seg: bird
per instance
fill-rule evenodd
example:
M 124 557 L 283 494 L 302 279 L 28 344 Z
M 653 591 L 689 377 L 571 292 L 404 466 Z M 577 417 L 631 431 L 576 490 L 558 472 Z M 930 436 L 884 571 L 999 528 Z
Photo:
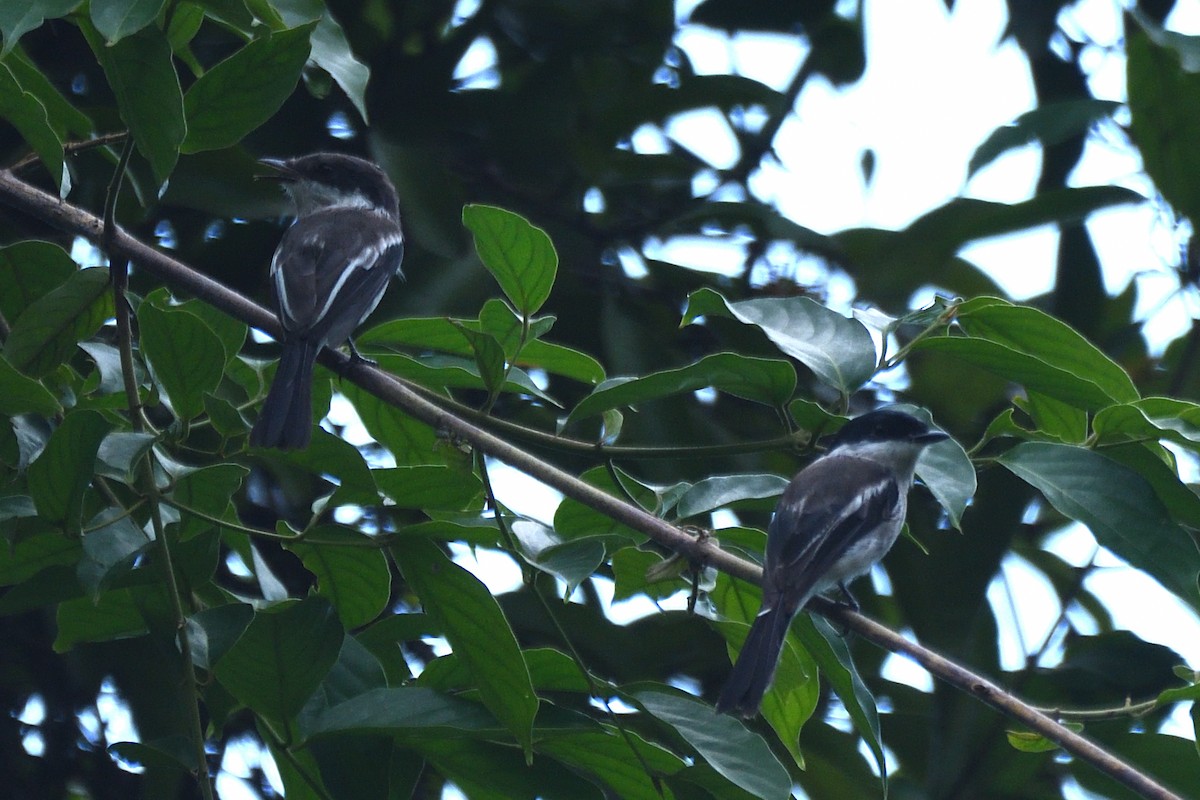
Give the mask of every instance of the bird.
M 950 437 L 906 412 L 885 408 L 863 414 L 845 423 L 832 439 L 828 451 L 796 474 L 782 494 L 769 527 L 763 569 L 763 600 L 716 704 L 716 711 L 743 717 L 754 717 L 774 676 L 781 649 L 793 618 L 813 596 L 837 586 L 856 608 L 845 582 L 866 572 L 888 552 L 901 532 L 917 460 L 925 447 Z
M 293 203 L 296 218 L 281 239 L 270 264 L 270 288 L 283 332 L 278 369 L 249 438 L 250 446 L 285 450 L 307 448 L 312 436 L 312 379 L 315 361 L 323 346 L 336 347 L 349 340 L 352 357 L 361 360 L 349 336 L 375 310 L 393 276 L 404 278 L 401 269 L 404 245 L 397 192 L 383 169 L 365 159 L 343 154 L 321 152 L 288 159 L 263 158 L 258 162 L 272 170 L 266 177 L 280 182 Z

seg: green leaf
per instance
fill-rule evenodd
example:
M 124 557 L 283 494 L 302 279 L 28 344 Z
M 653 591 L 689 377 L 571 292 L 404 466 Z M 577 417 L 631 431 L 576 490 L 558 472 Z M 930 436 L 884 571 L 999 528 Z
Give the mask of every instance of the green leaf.
M 705 761 L 728 780 L 765 800 L 773 798 L 783 800 L 791 796 L 791 778 L 762 738 L 746 729 L 742 723 L 728 716 L 716 714 L 711 707 L 681 693 L 661 691 L 639 691 L 633 696 L 651 715 L 675 729 Z
M 536 313 L 547 299 L 554 284 L 558 263 L 557 254 L 547 234 L 517 214 L 496 207 L 483 205 L 467 205 L 463 211 L 463 223 L 473 234 L 477 252 L 483 264 L 493 275 L 517 310 L 527 317 Z
M 180 532 L 180 540 L 188 540 L 215 526 L 208 517 L 237 523 L 237 516 L 232 507 L 232 500 L 236 495 L 249 471 L 246 467 L 236 464 L 226 463 L 207 466 L 187 473 L 176 480 L 169 495 L 170 499 L 178 504 Z
M 240 638 L 254 617 L 253 607 L 245 603 L 230 603 L 197 612 L 188 617 L 185 626 L 185 634 L 188 638 L 194 664 L 204 670 L 211 670 Z
M 812 716 L 819 700 L 820 690 L 817 665 L 793 633 L 789 633 L 782 648 L 773 681 L 761 704 L 761 712 L 787 748 L 798 767 L 806 765 L 798 740 L 802 727 Z M 724 621 L 717 626 L 729 646 L 731 662 L 740 654 L 750 627 L 760 610 L 762 593 L 757 586 L 721 574 L 709 596 L 715 602 Z
M 1200 135 L 1200 120 L 1191 111 L 1200 101 L 1200 74 L 1189 68 L 1188 53 L 1175 45 L 1178 40 L 1143 16 L 1138 22 L 1126 24 L 1126 78 L 1131 116 L 1130 132 L 1142 157 L 1143 167 L 1164 199 L 1178 212 L 1194 222 L 1200 219 L 1200 185 L 1189 178 L 1200 166 L 1193 144 Z
M 1151 397 L 1131 403 L 1110 406 L 1097 412 L 1092 423 L 1093 431 L 1101 443 L 1108 444 L 1123 441 L 1143 440 L 1147 438 L 1168 439 L 1190 449 L 1200 450 L 1200 405 L 1188 401 L 1161 397 Z
M 80 4 L 82 0 L 35 0 L 31 2 L 0 3 L 0 31 L 3 35 L 4 42 L 0 57 L 7 56 L 12 48 L 24 34 L 41 26 L 45 19 L 56 19 L 66 15 Z
M 275 723 L 285 723 L 299 710 L 325 677 L 338 657 L 344 633 L 329 602 L 321 597 L 310 597 L 300 601 L 290 601 L 255 613 L 254 618 L 238 640 L 215 665 L 215 672 L 222 685 L 243 704 Z
M 564 581 L 567 585 L 567 596 L 596 571 L 605 559 L 606 549 L 602 538 L 584 537 L 565 541 L 553 530 L 531 519 L 517 519 L 511 523 L 511 530 L 526 561 L 539 569 Z
M 393 454 L 398 465 L 437 464 L 463 460 L 467 458 L 438 436 L 433 429 L 354 385 L 347 383 L 341 387 L 341 392 L 350 400 L 370 435 Z
M 43 104 L 33 93 L 26 91 L 7 64 L 0 62 L 0 118 L 8 121 L 35 151 L 64 196 L 69 192 L 71 183 L 63 154 L 63 143 L 50 121 L 47 110 Z
M 50 292 L 68 281 L 78 270 L 68 253 L 57 245 L 44 241 L 31 240 L 19 242 L 0 248 L 0 311 L 10 323 L 14 322 L 29 306 Z
M 1095 123 L 1108 118 L 1121 106 L 1119 102 L 1088 98 L 1046 103 L 1017 117 L 1012 124 L 996 129 L 976 150 L 968 163 L 968 179 L 1005 152 L 1036 142 L 1046 148 L 1086 134 Z
M 139 151 L 148 161 L 159 184 L 165 183 L 173 170 L 187 130 L 184 114 L 182 91 L 174 68 L 170 46 L 163 32 L 155 26 L 146 27 L 108 47 L 90 25 L 81 25 L 81 29 L 100 64 L 116 97 L 121 117 L 130 130 Z
M 67 537 L 57 533 L 40 533 L 0 547 L 0 586 L 10 586 L 20 584 L 48 567 L 77 564 L 82 554 L 80 540 Z M 17 517 L 32 517 L 36 512 L 29 497 L 10 497 L 0 498 L 0 520 L 7 522 Z
M 504 350 L 498 341 L 490 334 L 459 326 L 461 334 L 470 344 L 483 384 L 492 399 L 498 394 L 506 378 L 505 369 L 506 363 Z
M 63 653 L 82 642 L 100 642 L 142 635 L 147 632 L 147 626 L 139 607 L 139 602 L 134 589 L 121 589 L 107 592 L 95 599 L 83 598 L 67 600 L 59 604 L 56 615 L 57 635 L 53 645 L 54 652 Z
M 0 415 L 12 417 L 24 413 L 35 413 L 46 417 L 50 417 L 62 412 L 62 407 L 55 396 L 39 382 L 18 372 L 5 358 L 0 357 Z
M 137 314 L 142 352 L 148 361 L 152 372 L 177 417 L 188 422 L 204 413 L 204 396 L 216 390 L 223 377 L 226 358 L 222 343 L 213 331 L 199 318 L 186 311 L 161 306 L 149 297 L 139 305 Z
M 56 86 L 28 57 L 21 48 L 0 56 L 9 68 L 24 91 L 33 94 L 45 109 L 49 123 L 61 140 L 73 135 L 80 138 L 86 138 L 95 130 L 92 122 L 88 116 L 73 106 L 63 95 Z M 0 17 L 5 12 L 0 11 Z
M 502 300 L 492 299 L 485 303 L 479 321 L 442 318 L 414 318 L 393 320 L 374 327 L 355 338 L 356 344 L 361 348 L 372 345 L 410 347 L 433 350 L 469 357 L 474 353 L 460 331 L 459 326 L 477 328 L 495 336 L 505 349 L 506 357 L 516 365 L 527 368 L 540 368 L 548 372 L 592 384 L 604 379 L 604 369 L 593 357 L 564 346 L 535 339 L 528 341 L 518 354 L 516 350 L 520 329 L 520 320 Z M 536 332 L 531 325 L 531 334 Z
M 188 133 L 181 146 L 181 151 L 189 154 L 233 146 L 275 114 L 295 89 L 310 52 L 310 40 L 315 24 L 310 23 L 290 30 L 278 31 L 254 40 L 211 68 L 192 85 L 182 100 Z
M 92 21 L 99 33 L 104 36 L 107 44 L 111 46 L 128 35 L 135 33 L 153 22 L 165 4 L 165 0 L 90 0 L 90 13 Z
M 801 613 L 793 623 L 792 631 L 798 634 L 805 648 L 827 679 L 848 713 L 857 731 L 871 750 L 881 777 L 884 796 L 887 796 L 888 778 L 877 706 L 873 697 L 854 664 L 844 636 L 837 631 L 824 619 Z
M 322 525 L 309 530 L 306 536 L 320 543 L 311 543 L 304 540 L 286 543 L 286 547 L 300 557 L 305 567 L 317 578 L 317 593 L 331 602 L 337 611 L 343 625 L 348 630 L 360 627 L 374 620 L 386 607 L 390 597 L 391 577 L 386 556 L 366 535 L 333 525 Z
M 528 669 L 514 635 L 496 600 L 478 578 L 448 559 L 431 541 L 407 538 L 393 546 L 397 561 L 410 586 L 420 598 L 426 612 L 436 621 L 453 650 L 468 667 L 477 684 L 482 702 L 506 727 L 527 754 L 531 751 L 533 721 L 538 709 L 538 699 L 533 689 Z
M 365 123 L 369 122 L 365 99 L 366 87 L 370 77 L 370 69 L 356 58 L 341 26 L 333 17 L 322 0 L 277 0 L 273 4 L 289 28 L 316 20 L 317 25 L 311 37 L 312 45 L 311 60 L 331 76 L 355 107 Z
M 877 364 L 877 356 L 874 342 L 866 328 L 860 322 L 845 317 L 806 297 L 764 298 L 735 302 L 730 302 L 713 290 L 705 288 L 689 294 L 682 325 L 691 323 L 701 316 L 728 316 L 747 324 L 759 327 L 782 352 L 806 365 L 822 381 L 847 396 L 857 389 L 874 374 Z
M 985 339 L 1034 357 L 1047 364 L 1070 373 L 1099 387 L 1105 396 L 1117 402 L 1132 402 L 1140 397 L 1132 380 L 1126 372 L 1088 340 L 1065 323 L 1035 308 L 1017 305 L 995 298 L 977 298 L 959 305 L 957 315 L 960 326 L 971 337 Z
M 331 507 L 343 504 L 372 505 L 378 502 L 378 492 L 372 473 L 358 448 L 321 428 L 316 428 L 311 445 L 304 450 L 282 451 L 270 451 L 265 457 L 294 465 L 304 469 L 314 475 L 331 475 L 337 479 L 338 485 L 328 503 Z
M 570 498 L 565 498 L 556 509 L 553 522 L 553 530 L 564 539 L 599 536 L 613 539 L 612 544 L 618 547 L 632 542 L 641 543 L 647 540 L 645 535 L 601 513 Z M 629 479 L 627 486 L 619 487 L 605 467 L 595 467 L 578 476 L 581 480 L 615 496 L 624 497 L 628 491 L 643 509 L 655 509 L 658 500 L 653 491 Z M 629 477 L 618 470 L 623 479 Z
M 736 353 L 727 352 L 709 355 L 686 367 L 666 370 L 635 378 L 614 378 L 604 382 L 568 414 L 567 424 L 615 408 L 629 406 L 672 395 L 711 387 L 733 395 L 779 408 L 790 399 L 796 384 L 795 370 L 787 361 L 752 357 Z
M 658 777 L 674 775 L 684 768 L 684 762 L 677 756 L 659 745 L 650 743 L 633 732 L 627 734 L 628 740 L 609 729 L 607 732 L 587 732 L 569 733 L 547 738 L 539 743 L 538 752 L 559 760 L 603 783 L 615 796 L 627 800 L 664 800 Z
M 306 732 L 310 736 L 342 732 L 356 732 L 413 733 L 424 735 L 440 731 L 451 733 L 499 733 L 503 730 L 492 715 L 481 705 L 456 697 L 444 695 L 427 687 L 375 689 L 339 704 L 320 714 Z
M 96 599 L 109 587 L 114 579 L 132 569 L 134 560 L 144 552 L 154 542 L 128 517 L 119 517 L 112 522 L 97 529 L 89 531 L 83 538 L 83 556 L 77 567 L 77 574 L 80 584 Z
M 401 355 L 380 355 L 377 360 L 380 366 L 395 375 L 440 391 L 453 388 L 487 389 L 473 357 L 468 361 L 449 356 L 431 356 L 417 358 Z M 538 387 L 523 370 L 512 368 L 502 389 L 506 392 L 533 396 L 553 405 L 558 405 L 555 400 Z
M 977 489 L 977 478 L 974 466 L 966 452 L 958 442 L 951 439 L 930 446 L 923 450 L 917 462 L 916 473 L 945 511 L 952 526 L 961 531 L 961 518 Z
M 678 500 L 675 510 L 678 519 L 684 519 L 725 507 L 741 501 L 779 497 L 790 480 L 777 475 L 765 474 L 713 476 L 701 480 L 690 487 Z
M 999 457 L 998 461 L 1016 475 L 1039 490 L 1050 504 L 1061 513 L 1088 526 L 1100 544 L 1149 574 L 1195 608 L 1200 608 L 1200 599 L 1197 595 L 1196 576 L 1200 569 L 1200 554 L 1190 536 L 1171 519 L 1161 500 L 1140 474 L 1091 450 L 1053 443 L 1027 442 L 1016 446 Z
M 109 423 L 96 411 L 77 410 L 68 414 L 51 436 L 44 450 L 29 467 L 27 478 L 29 490 L 40 515 L 53 523 L 65 525 L 70 531 L 78 531 L 84 494 L 93 479 L 96 454 L 101 442 L 110 429 Z
M 375 469 L 372 474 L 380 490 L 399 507 L 405 508 L 459 511 L 478 506 L 483 490 L 479 477 L 473 473 L 443 465 L 426 464 Z
M 1004 379 L 1023 385 L 1028 391 L 1037 392 L 1087 410 L 1102 409 L 1114 401 L 1103 389 L 1087 376 L 1081 376 L 1068 369 L 1048 363 L 1035 356 L 985 339 L 957 336 L 947 337 L 927 337 L 916 344 L 913 350 L 926 350 L 946 354 L 992 373 Z
M 113 312 L 108 271 L 102 268 L 89 268 L 74 273 L 69 280 L 36 300 L 16 319 L 4 347 L 4 357 L 15 367 L 31 377 L 42 377 L 63 363 L 75 350 L 77 343 L 93 335 Z

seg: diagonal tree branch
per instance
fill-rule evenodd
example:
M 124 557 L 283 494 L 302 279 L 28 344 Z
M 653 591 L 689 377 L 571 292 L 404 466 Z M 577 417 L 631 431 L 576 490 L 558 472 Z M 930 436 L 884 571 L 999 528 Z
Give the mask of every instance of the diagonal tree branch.
M 479 450 L 559 490 L 563 494 L 649 536 L 657 542 L 693 560 L 755 584 L 761 582 L 761 567 L 721 550 L 712 539 L 701 539 L 589 484 L 436 405 L 406 383 L 373 366 L 326 348 L 319 357 L 322 363 L 369 392 L 438 430 L 466 441 Z M 1002 689 L 999 685 L 851 610 L 817 597 L 808 607 L 838 622 L 865 639 L 889 651 L 907 655 L 932 674 L 1016 720 L 1142 796 L 1154 800 L 1178 800 L 1182 798 L 1095 743 L 1073 731 Z M 252 326 L 278 336 L 281 332 L 275 316 L 263 307 L 117 228 L 112 232 L 110 257 L 126 257 L 172 286 L 188 292 Z M 0 170 L 0 202 L 71 234 L 84 237 L 99 245 L 105 233 L 102 219 L 20 180 L 10 170 Z

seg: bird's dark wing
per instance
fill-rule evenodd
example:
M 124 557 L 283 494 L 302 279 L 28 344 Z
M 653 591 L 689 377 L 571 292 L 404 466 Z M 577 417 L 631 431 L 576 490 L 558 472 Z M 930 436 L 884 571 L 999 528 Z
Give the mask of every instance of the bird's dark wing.
M 391 278 L 399 273 L 403 252 L 403 235 L 395 222 L 382 216 L 352 209 L 328 211 L 301 219 L 286 232 L 270 268 L 273 286 L 282 324 L 289 334 L 335 346 L 341 344 L 378 304 Z
M 818 460 L 801 472 L 785 490 L 770 526 L 764 570 L 764 605 L 780 596 L 786 597 L 793 612 L 804 604 L 822 585 L 822 581 L 850 548 L 876 529 L 881 520 L 895 520 L 903 514 L 904 494 L 890 471 L 870 460 L 851 458 Z

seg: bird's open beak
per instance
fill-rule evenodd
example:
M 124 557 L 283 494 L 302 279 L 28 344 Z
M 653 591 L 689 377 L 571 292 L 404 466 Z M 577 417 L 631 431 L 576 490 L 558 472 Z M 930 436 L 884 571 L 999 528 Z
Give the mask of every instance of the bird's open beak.
M 255 180 L 266 180 L 273 181 L 288 182 L 296 180 L 296 176 L 285 160 L 273 158 L 264 158 L 257 160 L 259 164 L 267 167 L 269 171 L 255 176 Z

